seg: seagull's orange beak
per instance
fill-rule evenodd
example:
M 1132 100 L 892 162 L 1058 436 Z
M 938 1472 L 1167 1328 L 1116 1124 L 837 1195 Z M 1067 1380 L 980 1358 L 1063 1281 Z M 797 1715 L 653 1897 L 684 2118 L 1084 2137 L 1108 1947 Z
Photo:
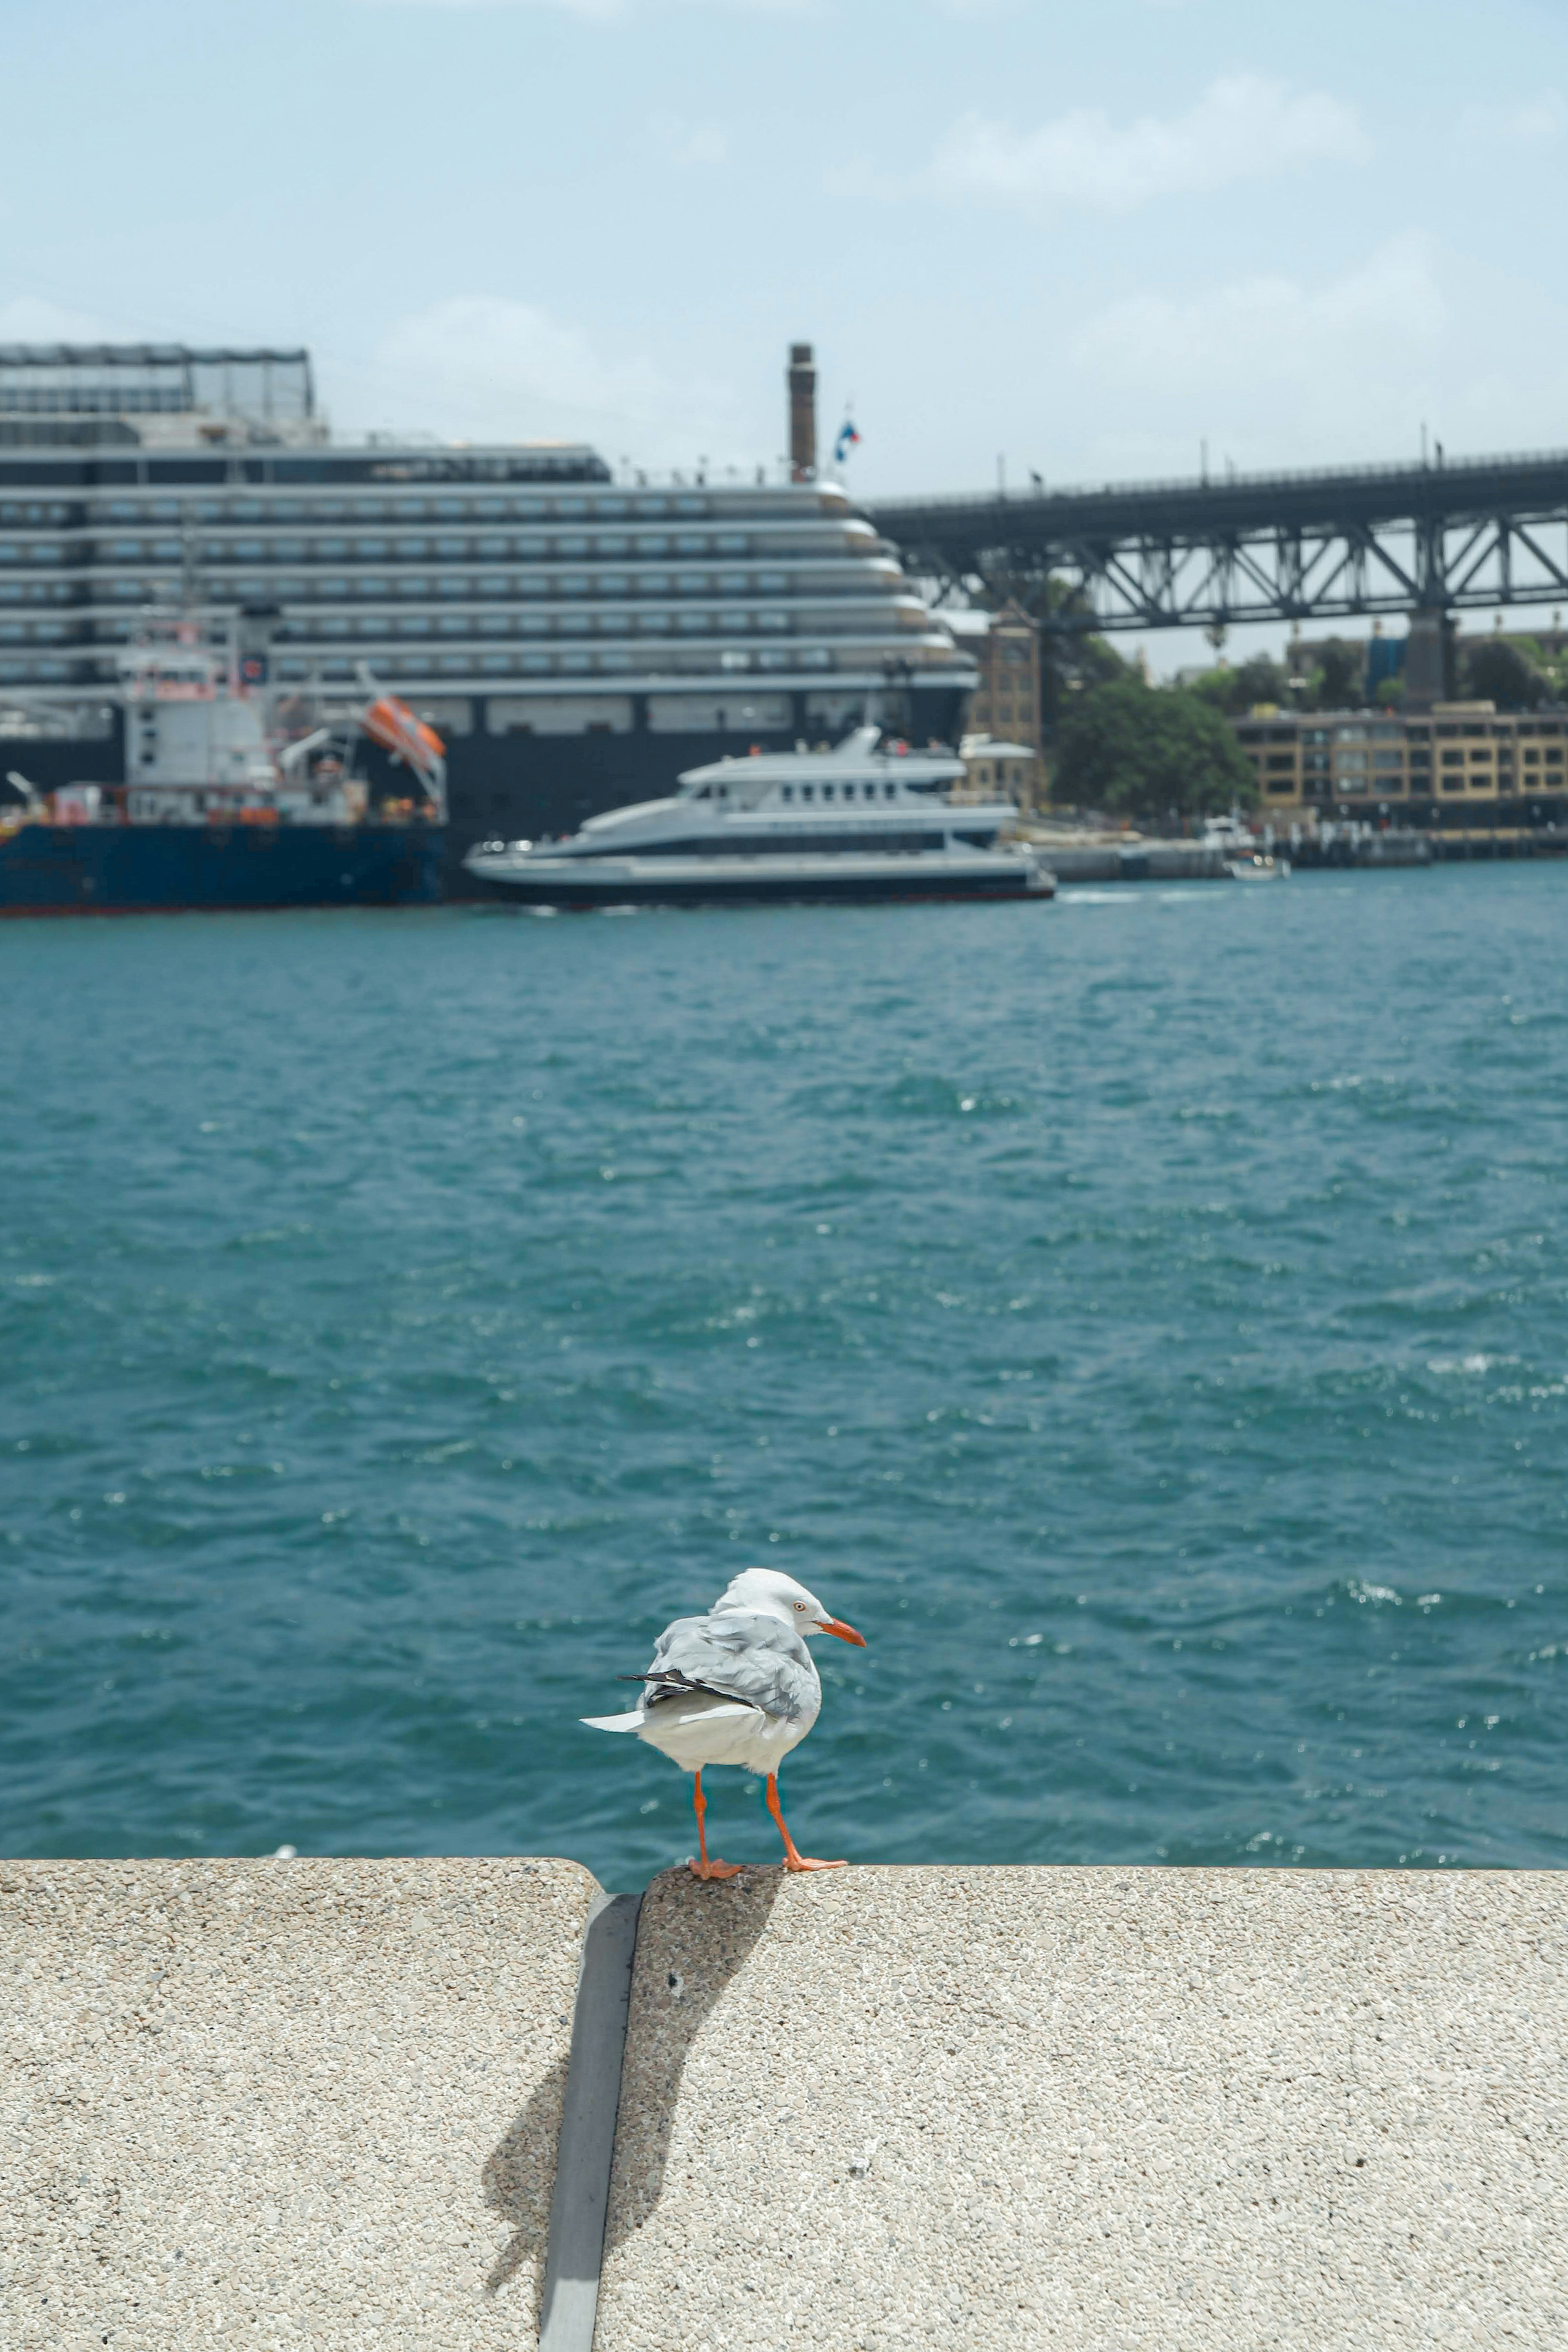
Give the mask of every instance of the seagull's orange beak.
M 847 1643 L 858 1646 L 867 1646 L 865 1637 L 852 1627 L 840 1621 L 827 1619 L 818 1622 L 817 1630 L 833 1634 Z

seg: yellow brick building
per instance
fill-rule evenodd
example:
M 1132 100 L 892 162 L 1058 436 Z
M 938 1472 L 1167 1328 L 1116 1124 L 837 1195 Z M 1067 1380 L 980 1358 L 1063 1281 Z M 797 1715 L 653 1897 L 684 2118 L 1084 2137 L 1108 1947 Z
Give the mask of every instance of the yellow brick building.
M 1276 820 L 1383 816 L 1436 829 L 1473 830 L 1477 815 L 1501 827 L 1568 822 L 1568 709 L 1500 714 L 1490 701 L 1441 702 L 1408 718 L 1382 711 L 1296 713 L 1261 706 L 1235 724 L 1239 741 L 1252 761 L 1260 793 L 1261 813 Z

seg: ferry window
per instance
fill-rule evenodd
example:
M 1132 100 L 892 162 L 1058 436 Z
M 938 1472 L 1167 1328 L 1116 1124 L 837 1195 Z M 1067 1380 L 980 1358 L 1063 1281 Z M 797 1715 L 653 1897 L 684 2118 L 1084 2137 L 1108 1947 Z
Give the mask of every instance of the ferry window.
M 717 797 L 721 800 L 727 800 L 729 796 L 729 789 L 727 784 L 721 782 L 717 788 Z
M 782 786 L 782 798 L 786 803 L 794 801 L 794 786 L 786 782 Z
M 894 782 L 888 782 L 884 786 L 884 798 L 889 801 L 894 800 L 897 796 L 898 787 Z
M 877 794 L 877 789 L 874 782 L 867 782 L 863 788 L 863 797 L 867 802 L 875 801 Z
M 801 788 L 801 797 L 804 803 L 813 800 L 815 789 L 812 783 L 805 782 Z
M 830 782 L 824 782 L 822 789 L 822 797 L 825 802 L 833 800 L 835 796 L 835 786 Z

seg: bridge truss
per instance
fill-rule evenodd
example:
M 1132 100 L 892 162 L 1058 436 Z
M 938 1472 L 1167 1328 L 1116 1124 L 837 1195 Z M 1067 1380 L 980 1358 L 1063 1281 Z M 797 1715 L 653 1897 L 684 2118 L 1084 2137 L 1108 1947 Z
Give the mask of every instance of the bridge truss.
M 1050 631 L 1063 634 L 1272 622 L 1321 623 L 1348 616 L 1568 603 L 1568 452 L 1387 467 L 986 497 L 871 501 L 868 519 L 900 548 L 907 568 L 937 583 L 941 595 L 1014 595 Z

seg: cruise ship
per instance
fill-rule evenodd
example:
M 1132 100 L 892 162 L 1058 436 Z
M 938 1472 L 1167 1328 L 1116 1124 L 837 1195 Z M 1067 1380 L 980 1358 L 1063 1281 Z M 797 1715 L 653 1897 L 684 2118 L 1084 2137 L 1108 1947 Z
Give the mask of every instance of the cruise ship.
M 479 840 L 572 835 L 594 814 L 668 793 L 682 772 L 722 758 L 837 741 L 858 724 L 882 724 L 918 744 L 956 745 L 976 669 L 840 485 L 817 475 L 810 347 L 791 352 L 791 458 L 779 478 L 616 473 L 588 446 L 534 442 L 486 447 L 407 439 L 334 440 L 320 410 L 307 351 L 0 345 L 0 776 L 15 766 L 44 790 L 127 770 L 121 662 L 148 608 L 176 606 L 205 614 L 215 647 L 246 612 L 272 611 L 268 682 L 303 727 L 350 721 L 364 669 L 440 735 L 447 755 L 447 887 L 471 889 L 462 859 Z

